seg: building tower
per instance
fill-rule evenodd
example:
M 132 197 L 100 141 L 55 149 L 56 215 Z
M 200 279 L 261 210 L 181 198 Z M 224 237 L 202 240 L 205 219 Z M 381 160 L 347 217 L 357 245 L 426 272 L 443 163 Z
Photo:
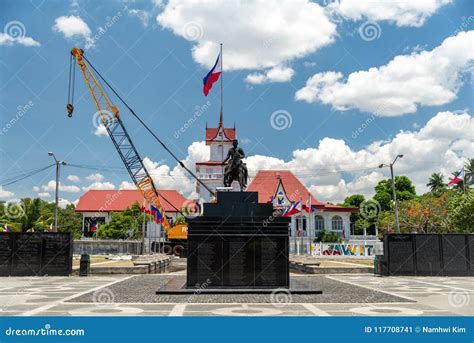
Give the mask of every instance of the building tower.
M 217 128 L 208 128 L 206 122 L 206 130 L 205 134 L 206 140 L 206 145 L 210 146 L 210 156 L 208 161 L 196 163 L 196 172 L 200 180 L 204 183 L 215 192 L 216 187 L 223 187 L 224 167 L 221 162 L 225 159 L 234 139 L 236 139 L 236 134 L 235 123 L 233 128 L 224 128 L 223 121 L 223 116 L 221 111 L 219 118 L 219 122 Z M 197 182 L 196 185 L 196 190 L 200 197 L 206 202 L 211 202 L 211 196 L 209 192 Z

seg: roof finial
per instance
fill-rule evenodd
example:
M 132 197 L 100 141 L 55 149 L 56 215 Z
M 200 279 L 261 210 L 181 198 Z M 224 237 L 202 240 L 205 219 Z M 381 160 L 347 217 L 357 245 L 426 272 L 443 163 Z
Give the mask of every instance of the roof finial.
M 219 117 L 219 123 L 218 127 L 223 127 L 223 114 L 221 110 Z

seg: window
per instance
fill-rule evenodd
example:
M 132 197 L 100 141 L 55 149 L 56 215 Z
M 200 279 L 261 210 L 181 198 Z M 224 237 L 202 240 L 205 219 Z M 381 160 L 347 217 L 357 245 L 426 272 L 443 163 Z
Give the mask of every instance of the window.
M 296 236 L 301 237 L 299 236 L 306 237 L 307 235 L 307 229 L 306 222 L 307 224 L 307 219 L 305 216 L 295 217 L 296 221 Z
M 336 215 L 332 219 L 332 230 L 335 231 L 342 231 L 343 229 L 343 221 L 341 217 Z
M 316 215 L 315 218 L 315 231 L 323 231 L 324 229 L 324 218 L 320 215 Z

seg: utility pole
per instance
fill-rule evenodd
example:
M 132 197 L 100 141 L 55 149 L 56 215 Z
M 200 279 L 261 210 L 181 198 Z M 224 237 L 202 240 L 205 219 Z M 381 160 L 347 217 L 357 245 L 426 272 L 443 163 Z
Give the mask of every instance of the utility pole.
M 53 157 L 55 161 L 56 166 L 55 187 L 55 219 L 54 232 L 58 232 L 58 213 L 59 193 L 59 186 L 60 170 L 60 166 L 62 165 L 66 165 L 66 162 L 57 160 L 53 152 L 48 152 L 48 155 Z
M 387 167 L 386 166 L 390 168 L 391 175 L 392 189 L 394 202 L 395 216 L 395 222 L 397 230 L 397 233 L 400 233 L 399 217 L 398 208 L 398 202 L 396 194 L 395 185 L 393 166 L 398 158 L 402 158 L 404 156 L 400 154 L 398 155 L 397 155 L 393 162 L 388 165 L 384 164 L 379 164 L 379 168 Z

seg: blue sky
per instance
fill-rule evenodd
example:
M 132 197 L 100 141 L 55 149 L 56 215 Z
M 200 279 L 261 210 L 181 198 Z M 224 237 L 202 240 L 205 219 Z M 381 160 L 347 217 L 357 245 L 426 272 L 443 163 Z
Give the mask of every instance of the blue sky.
M 326 1 L 317 3 L 298 0 L 289 13 L 283 2 L 239 6 L 231 1 L 225 6 L 208 6 L 176 1 L 5 1 L 1 3 L 0 17 L 4 30 L 0 40 L 1 114 L 0 180 L 52 163 L 47 151 L 54 151 L 57 157 L 71 164 L 98 168 L 63 167 L 62 178 L 64 203 L 76 201 L 86 188 L 118 188 L 123 181 L 129 181 L 109 138 L 97 135 L 93 120 L 95 111 L 81 75 L 76 74 L 75 111 L 72 120 L 66 116 L 69 52 L 73 46 L 87 47 L 86 55 L 175 153 L 192 167 L 195 161 L 205 158 L 207 151 L 202 144 L 206 122 L 211 126 L 217 124 L 220 92 L 216 84 L 207 98 L 202 95 L 202 78 L 216 58 L 219 40 L 224 44 L 224 120 L 227 127 L 236 124 L 239 140 L 250 157 L 247 162 L 252 172 L 267 167 L 291 169 L 321 200 L 338 201 L 353 193 L 370 195 L 376 182 L 389 174 L 375 167 L 402 152 L 406 156 L 399 166 L 399 172 L 413 178 L 419 194 L 425 191 L 426 178 L 434 171 L 442 171 L 446 176 L 474 154 L 472 107 L 473 103 L 472 82 L 473 40 L 467 34 L 474 26 L 473 3 L 467 0 L 425 0 L 426 4 L 410 9 L 410 2 L 374 3 L 370 6 L 347 5 L 343 2 Z M 124 121 L 142 156 L 146 158 L 160 188 L 177 188 L 188 196 L 193 190 L 193 182 L 120 105 Z M 3 200 L 39 195 L 48 201 L 52 199 L 53 168 L 0 190 Z M 204 105 L 205 111 L 177 139 L 175 133 Z M 270 118 L 277 111 L 292 123 L 276 129 Z M 368 24 L 375 30 L 375 40 L 361 30 Z M 316 75 L 325 81 L 312 84 L 307 80 Z M 339 78 L 328 81 L 329 72 L 340 73 Z M 384 68 L 395 59 L 391 73 Z M 389 92 L 399 93 L 393 100 Z

